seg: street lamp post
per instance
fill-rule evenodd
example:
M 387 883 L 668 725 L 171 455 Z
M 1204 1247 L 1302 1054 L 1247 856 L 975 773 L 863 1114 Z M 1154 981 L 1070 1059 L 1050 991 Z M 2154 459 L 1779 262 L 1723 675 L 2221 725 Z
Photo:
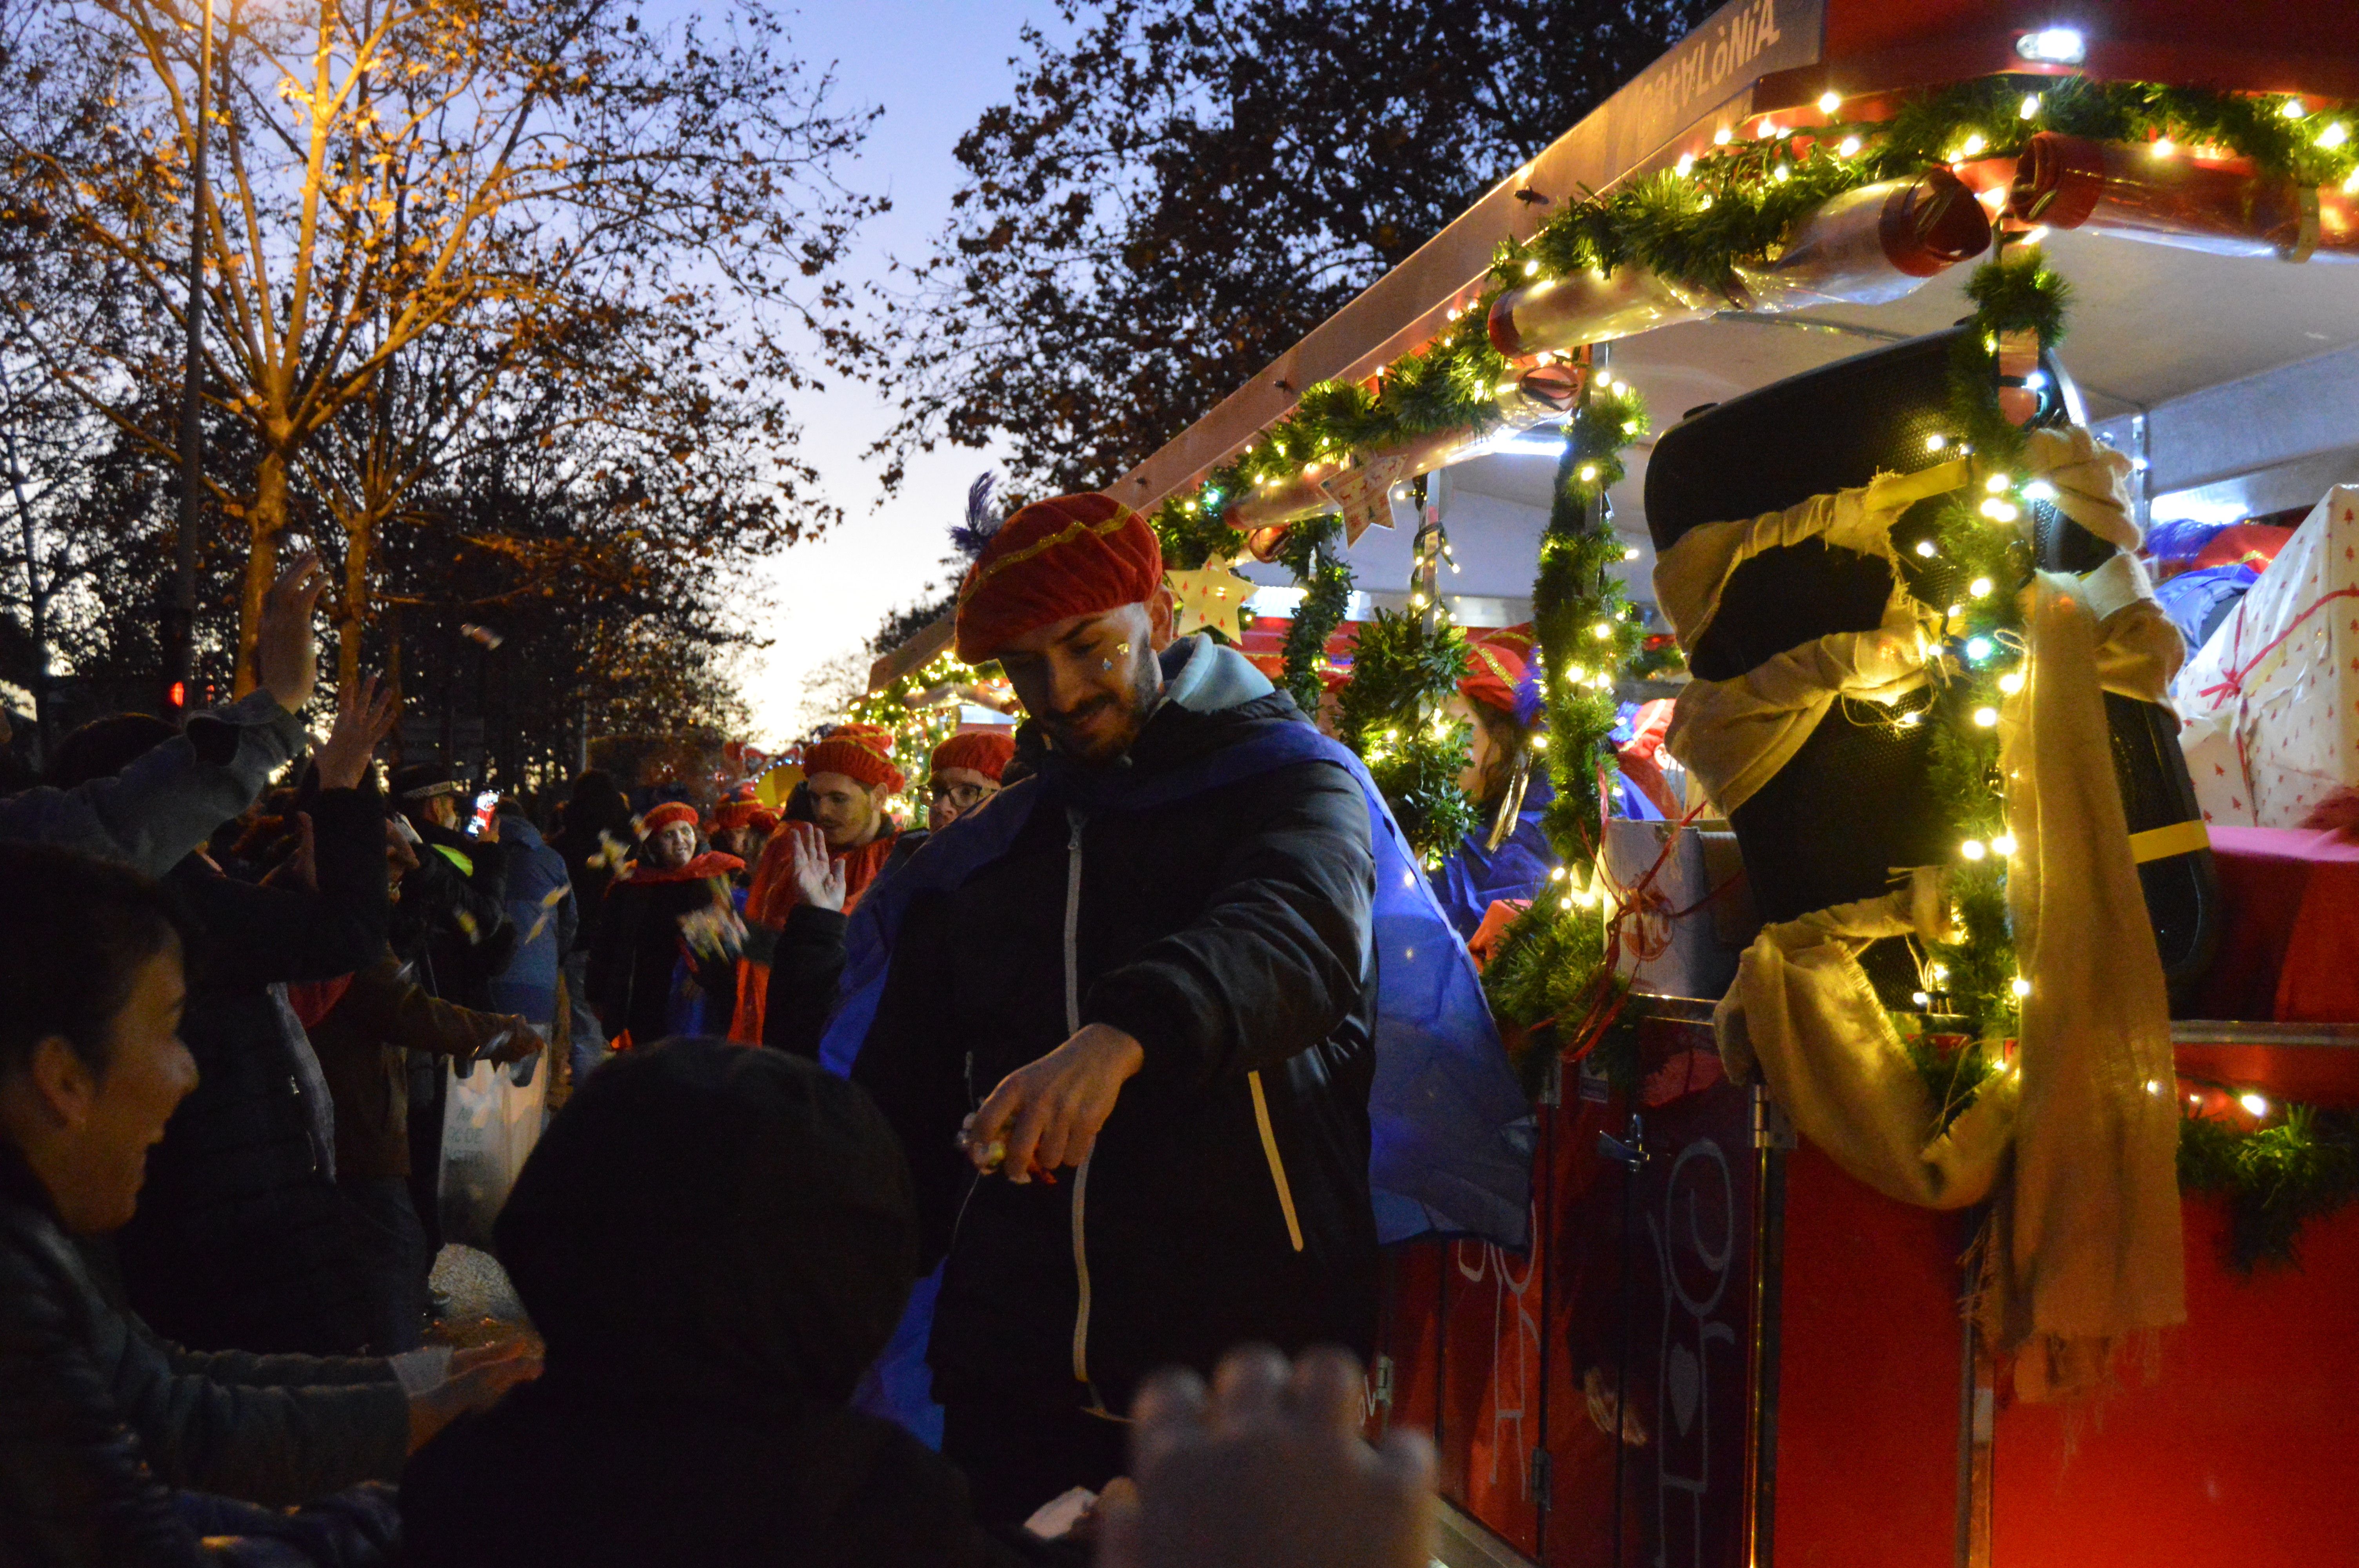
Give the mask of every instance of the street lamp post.
M 201 395 L 202 374 L 203 263 L 206 214 L 209 204 L 207 164 L 213 66 L 214 0 L 203 0 L 195 137 L 191 156 L 191 210 L 188 263 L 185 357 L 180 438 L 181 481 L 175 562 L 175 600 L 171 618 L 168 699 L 176 718 L 188 708 L 193 669 L 197 560 L 196 541 L 203 470 Z

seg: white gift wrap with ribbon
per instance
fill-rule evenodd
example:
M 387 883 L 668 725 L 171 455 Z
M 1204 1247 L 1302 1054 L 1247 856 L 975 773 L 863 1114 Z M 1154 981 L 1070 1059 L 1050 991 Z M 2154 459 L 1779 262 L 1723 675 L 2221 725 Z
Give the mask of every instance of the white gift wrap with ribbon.
M 2182 717 L 2182 746 L 2206 820 L 2224 825 L 2295 828 L 2320 805 L 2342 790 L 2359 788 L 2359 485 L 2331 489 L 2180 676 L 2173 687 Z

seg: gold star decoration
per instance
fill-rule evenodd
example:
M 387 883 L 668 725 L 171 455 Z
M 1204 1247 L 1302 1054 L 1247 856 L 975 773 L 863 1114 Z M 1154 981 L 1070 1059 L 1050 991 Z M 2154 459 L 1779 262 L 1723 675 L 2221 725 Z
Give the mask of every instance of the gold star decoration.
M 1228 562 L 1215 562 L 1200 570 L 1167 570 L 1164 580 L 1174 600 L 1175 635 L 1184 636 L 1207 628 L 1219 633 L 1234 644 L 1242 643 L 1241 615 L 1246 600 L 1256 589 L 1255 584 L 1232 571 Z

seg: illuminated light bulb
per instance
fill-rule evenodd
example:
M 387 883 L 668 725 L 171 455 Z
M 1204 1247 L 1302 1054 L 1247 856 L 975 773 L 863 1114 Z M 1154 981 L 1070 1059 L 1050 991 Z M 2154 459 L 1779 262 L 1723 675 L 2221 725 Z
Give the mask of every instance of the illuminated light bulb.
M 1967 861 L 1980 861 L 1986 856 L 1986 846 L 1979 839 L 1966 839 L 1960 844 L 1960 853 Z
M 2043 390 L 2049 385 L 2049 379 L 2044 372 L 2035 369 L 2027 373 L 2022 384 L 2027 390 L 2038 391 Z
M 1922 712 L 1910 712 L 1900 716 L 1897 722 L 1898 729 L 1914 729 L 1921 724 L 1923 717 Z
M 1570 912 L 1574 906 L 1574 899 L 1569 895 L 1560 901 L 1560 908 Z
M 2239 1104 L 2251 1114 L 2256 1117 L 2266 1117 L 2271 1108 L 2267 1098 L 2258 1093 L 2248 1092 L 2239 1097 Z
M 1760 136 L 1765 139 L 1777 139 L 1785 134 L 1782 128 L 1774 123 L 1767 123 L 1763 124 L 1760 130 Z
M 1551 881 L 1562 881 L 1567 875 L 1567 870 L 1562 866 L 1558 866 L 1551 869 L 1549 874 Z
M 1840 142 L 1837 150 L 1840 157 L 1848 157 L 1854 156 L 1861 151 L 1863 144 L 1857 135 L 1848 135 Z
M 2308 112 L 2307 107 L 2300 98 L 2288 98 L 2281 106 L 2280 113 L 2287 120 L 2298 120 L 2304 117 Z
M 1960 618 L 1962 614 L 1962 605 L 1953 604 L 1948 607 L 1947 615 L 1950 620 L 1953 622 Z
M 1772 171 L 1773 179 L 1778 183 L 1788 182 L 1791 177 L 1791 168 L 1781 162 Z
M 2025 979 L 2018 977 L 2011 982 L 2010 989 L 2013 996 L 2019 1000 L 2029 997 L 2033 989 L 2031 982 Z
M 1989 596 L 1994 587 L 1992 580 L 1986 578 L 1975 578 L 1969 586 L 1970 597 L 1978 598 Z
M 2020 671 L 2012 671 L 2001 676 L 1998 685 L 2003 693 L 2009 696 L 2020 694 L 2025 683 L 2024 677 Z
M 1713 141 L 1715 146 L 1726 146 L 1733 140 L 1733 132 L 1728 126 L 1722 126 L 1716 130 L 1713 135 Z
M 1948 444 L 1948 438 L 1944 434 L 1936 433 L 1927 437 L 1925 442 L 1926 450 L 1930 452 L 1938 452 L 1943 450 Z
M 2200 1107 L 2201 1103 L 2201 1094 L 2190 1094 L 2188 1098 L 2190 1106 Z
M 2009 857 L 2014 854 L 2017 847 L 2017 841 L 2011 834 L 2003 834 L 1990 840 L 1990 848 L 1993 853 L 2004 857 Z
M 1841 95 L 1832 90 L 1829 90 L 1821 95 L 1817 102 L 1817 105 L 1821 112 L 1832 115 L 1840 109 L 1843 101 Z
M 1938 962 L 1929 966 L 1929 972 L 1931 979 L 1936 982 L 1945 981 L 1948 978 L 1948 972 L 1945 967 Z
M 2012 524 L 2020 518 L 2019 509 L 2011 503 L 1997 501 L 1987 503 L 1994 520 L 2003 524 Z
M 2000 520 L 2006 503 L 1995 499 L 1986 499 L 1980 503 L 1978 509 L 1981 515 L 1995 520 Z
M 1641 558 L 1642 551 L 1637 546 L 1626 546 L 1622 558 L 1626 562 L 1633 562 Z
M 1601 621 L 1592 625 L 1592 635 L 1599 641 L 1610 641 L 1614 635 L 1614 626 L 1609 621 Z
M 2020 58 L 2042 63 L 2076 65 L 2086 59 L 2086 38 L 2079 29 L 2062 27 L 2051 27 L 2024 34 L 2017 39 L 2016 49 Z
M 1968 659 L 1978 662 L 1990 656 L 1995 650 L 1996 644 L 1988 637 L 1978 636 L 1969 639 L 1963 649 Z
M 1925 991 L 1919 990 L 1912 993 L 1912 999 L 1915 1004 L 1921 1009 L 1930 1008 L 1931 997 Z
M 2037 118 L 2040 111 L 2042 103 L 2041 95 L 2034 93 L 2025 95 L 2022 101 L 2018 111 L 2020 118 L 2027 121 Z
M 1411 603 L 1414 608 L 1423 609 L 1428 602 L 1427 596 L 1421 591 L 1411 594 Z
M 1597 379 L 1597 384 L 1601 390 L 1612 390 L 1616 384 L 1615 379 L 1610 371 L 1601 372 Z
M 1583 482 L 1593 482 L 1598 479 L 1600 470 L 1595 464 L 1584 464 L 1579 469 L 1577 477 Z
M 1567 670 L 1567 678 L 1570 683 L 1576 685 L 1582 684 L 1586 681 L 1587 674 L 1584 668 L 1580 666 L 1572 666 Z
M 2175 142 L 2167 135 L 2157 139 L 2152 145 L 2152 152 L 2155 157 L 2167 158 L 2174 155 L 2177 149 Z
M 1710 210 L 1713 204 L 1713 199 L 1708 195 L 1699 200 L 1697 207 L 1698 211 Z M 2359 182 L 2359 176 L 2354 176 L 2354 182 Z M 2351 189 L 2347 185 L 2345 189 Z
M 1987 146 L 1985 138 L 1979 133 L 1971 133 L 1965 139 L 1962 145 L 1962 150 L 1968 157 L 1978 156 Z
M 1676 162 L 1674 167 L 1675 172 L 1680 177 L 1684 178 L 1690 174 L 1694 166 L 1694 160 L 1691 155 L 1682 154 Z
M 1198 503 L 1192 500 L 1184 503 L 1183 510 L 1189 514 L 1196 514 L 1199 509 Z
M 2343 181 L 2340 189 L 2345 195 L 2359 195 L 2359 169 L 2355 171 Z
M 2316 138 L 2317 145 L 2322 148 L 2332 149 L 2342 146 L 2348 139 L 2350 135 L 2348 126 L 2340 121 L 2328 124 Z
M 1547 737 L 1543 734 L 1536 734 L 1530 738 L 1529 744 L 1531 750 L 1535 752 L 1544 752 L 1547 748 Z
M 1931 558 L 1937 555 L 1937 547 L 1931 539 L 1919 540 L 1914 547 L 1916 554 L 1921 557 Z
M 2023 487 L 2021 493 L 2025 499 L 2035 502 L 2052 503 L 2058 499 L 2059 492 L 2051 483 L 2044 480 L 2033 480 Z
M 2009 488 L 2011 481 L 2010 477 L 2003 473 L 1994 473 L 1984 480 L 1984 490 L 1993 494 L 2002 493 Z
M 1977 727 L 1985 728 L 1995 728 L 1998 721 L 1999 716 L 1995 708 L 1986 706 L 1976 708 L 1973 715 L 1973 720 Z

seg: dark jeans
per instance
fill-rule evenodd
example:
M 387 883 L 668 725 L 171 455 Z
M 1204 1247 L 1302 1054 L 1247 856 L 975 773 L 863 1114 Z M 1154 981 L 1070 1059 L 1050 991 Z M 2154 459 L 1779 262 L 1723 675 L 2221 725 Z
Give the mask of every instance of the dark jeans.
M 386 1357 L 417 1348 L 421 1345 L 428 1304 L 427 1280 L 431 1262 L 427 1238 L 404 1177 L 353 1178 L 339 1183 L 353 1220 L 352 1230 L 365 1272 L 371 1351 Z
M 977 1521 L 985 1525 L 1020 1524 L 1040 1507 L 1078 1485 L 1100 1492 L 1110 1479 L 1126 1470 L 1129 1425 L 1072 1408 L 1045 1408 L 1016 1403 L 954 1402 L 945 1406 L 942 1453 L 965 1473 Z

